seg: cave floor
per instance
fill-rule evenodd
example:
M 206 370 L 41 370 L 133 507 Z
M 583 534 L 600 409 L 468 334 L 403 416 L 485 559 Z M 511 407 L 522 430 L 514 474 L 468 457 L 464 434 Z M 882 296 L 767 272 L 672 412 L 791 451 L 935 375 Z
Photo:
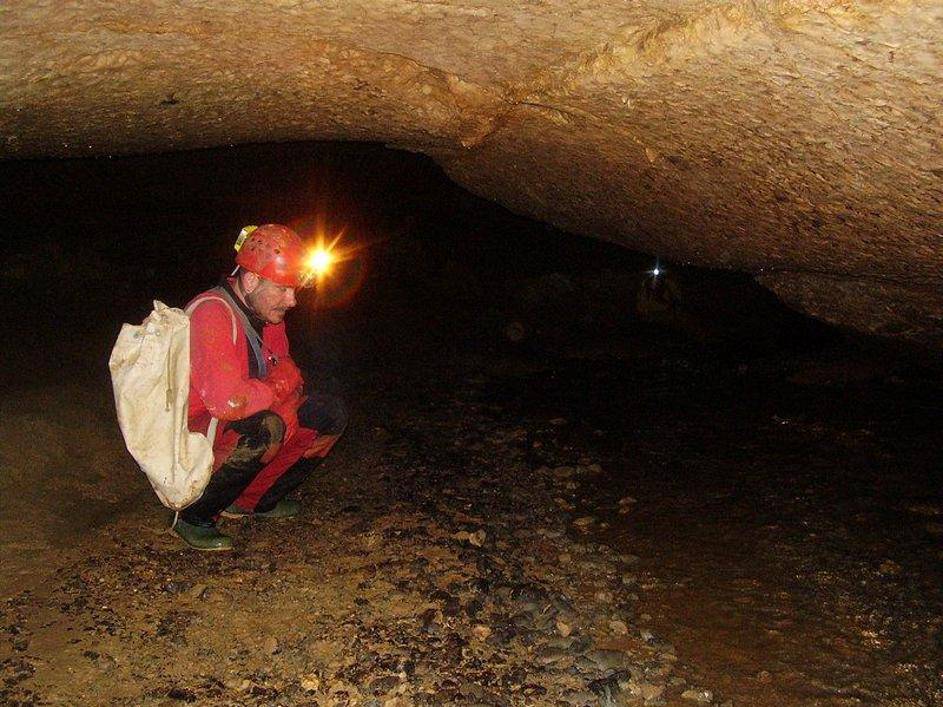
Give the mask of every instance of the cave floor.
M 224 555 L 191 553 L 167 530 L 168 519 L 123 451 L 102 380 L 77 380 L 68 386 L 21 388 L 3 410 L 4 505 L 0 618 L 0 701 L 11 704 L 484 704 L 932 705 L 943 701 L 940 630 L 943 503 L 940 492 L 940 380 L 921 370 L 833 347 L 816 355 L 718 356 L 673 336 L 646 331 L 616 347 L 564 347 L 542 355 L 500 348 L 414 347 L 363 363 L 345 387 L 354 416 L 348 436 L 300 493 L 305 509 L 296 521 L 224 521 L 237 549 Z

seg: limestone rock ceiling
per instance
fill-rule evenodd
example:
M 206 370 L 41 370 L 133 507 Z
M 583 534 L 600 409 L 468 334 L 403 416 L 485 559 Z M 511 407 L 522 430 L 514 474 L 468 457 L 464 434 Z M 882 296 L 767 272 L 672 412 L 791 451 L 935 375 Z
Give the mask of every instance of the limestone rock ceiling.
M 189 148 L 245 142 L 321 139 L 370 140 L 431 155 L 460 183 L 478 193 L 558 226 L 685 262 L 748 271 L 790 303 L 820 317 L 864 330 L 942 343 L 943 328 L 943 1 L 731 0 L 541 0 L 193 1 L 143 0 L 136 2 L 7 0 L 0 8 L 0 157 L 93 155 Z

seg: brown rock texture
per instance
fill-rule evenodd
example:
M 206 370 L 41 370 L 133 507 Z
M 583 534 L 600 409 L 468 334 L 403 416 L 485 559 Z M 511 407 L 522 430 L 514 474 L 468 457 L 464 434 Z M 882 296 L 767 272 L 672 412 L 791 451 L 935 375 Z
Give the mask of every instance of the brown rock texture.
M 761 0 L 747 1 L 481 0 L 258 1 L 136 2 L 7 0 L 0 10 L 0 157 L 73 156 L 172 150 L 247 142 L 306 140 L 369 140 L 431 155 L 459 182 L 477 193 L 556 225 L 684 262 L 749 271 L 786 301 L 827 320 L 872 332 L 943 343 L 943 4 L 938 0 Z

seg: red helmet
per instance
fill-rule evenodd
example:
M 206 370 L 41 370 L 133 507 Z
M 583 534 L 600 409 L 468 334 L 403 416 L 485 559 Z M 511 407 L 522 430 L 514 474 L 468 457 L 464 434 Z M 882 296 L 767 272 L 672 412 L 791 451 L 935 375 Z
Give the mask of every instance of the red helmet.
M 277 224 L 266 224 L 258 227 L 247 234 L 241 246 L 237 244 L 236 264 L 241 267 L 277 284 L 290 287 L 300 287 L 304 284 L 305 248 L 300 238 L 291 228 Z

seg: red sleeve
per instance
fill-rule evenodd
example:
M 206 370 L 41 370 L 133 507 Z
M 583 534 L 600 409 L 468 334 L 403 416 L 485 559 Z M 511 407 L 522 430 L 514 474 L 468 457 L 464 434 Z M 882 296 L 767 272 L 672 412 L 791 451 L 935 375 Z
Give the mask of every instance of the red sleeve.
M 191 388 L 195 389 L 212 416 L 225 421 L 242 419 L 270 407 L 274 396 L 271 387 L 262 381 L 248 378 L 247 352 L 233 342 L 232 333 L 233 321 L 231 312 L 224 303 L 213 300 L 198 304 L 190 316 L 190 344 Z

